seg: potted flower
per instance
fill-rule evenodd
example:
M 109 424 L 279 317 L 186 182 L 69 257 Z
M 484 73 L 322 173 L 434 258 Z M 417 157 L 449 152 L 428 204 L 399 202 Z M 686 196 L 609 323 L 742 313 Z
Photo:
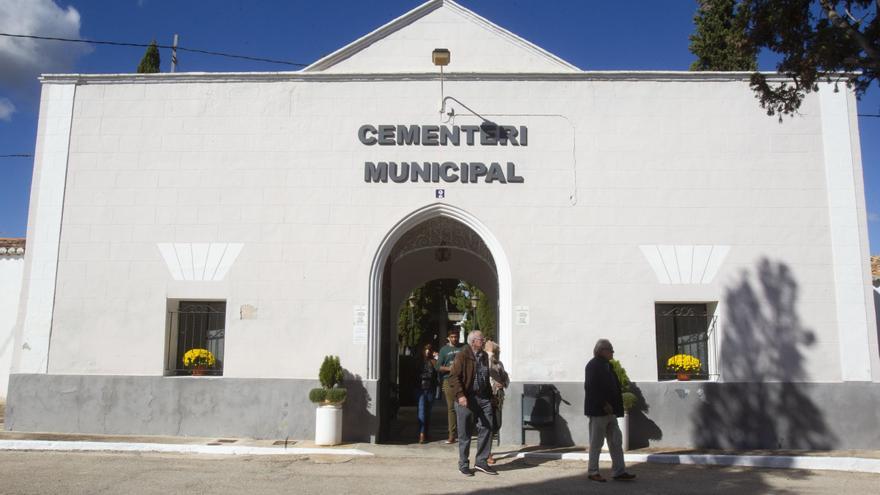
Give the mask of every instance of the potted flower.
M 345 388 L 336 387 L 343 381 L 343 371 L 338 356 L 325 356 L 319 371 L 319 380 L 322 388 L 312 389 L 309 394 L 309 399 L 318 405 L 316 412 L 316 428 L 315 441 L 316 445 L 335 445 L 341 443 L 342 429 L 342 404 L 345 400 L 347 392 Z
M 685 381 L 690 380 L 690 375 L 700 371 L 701 367 L 701 363 L 699 359 L 693 356 L 686 354 L 676 354 L 668 359 L 666 367 L 671 371 L 675 372 L 679 381 Z
M 624 417 L 616 419 L 622 434 L 622 444 L 623 450 L 628 450 L 629 438 L 628 424 L 629 422 L 629 412 L 636 404 L 638 400 L 637 396 L 631 391 L 631 384 L 626 371 L 622 366 L 618 360 L 612 359 L 610 362 L 613 370 L 617 376 L 621 388 L 624 412 Z
M 216 363 L 216 359 L 212 353 L 206 349 L 194 348 L 187 351 L 183 357 L 183 364 L 186 369 L 190 369 L 193 376 L 198 376 L 205 375 L 208 368 L 213 368 Z

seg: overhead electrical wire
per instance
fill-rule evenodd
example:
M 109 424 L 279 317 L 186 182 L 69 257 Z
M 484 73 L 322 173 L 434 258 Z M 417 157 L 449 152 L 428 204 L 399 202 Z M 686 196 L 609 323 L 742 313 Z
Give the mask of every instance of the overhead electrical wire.
M 41 40 L 82 43 L 89 44 L 134 47 L 148 47 L 153 44 L 134 43 L 65 38 L 18 34 L 6 33 L 0 33 L 0 36 L 15 38 L 20 38 Z M 216 56 L 262 62 L 302 67 L 306 67 L 308 64 L 279 60 L 218 52 L 177 46 L 176 50 L 181 51 Z M 156 48 L 171 49 L 175 49 L 170 45 L 162 45 L 156 44 Z

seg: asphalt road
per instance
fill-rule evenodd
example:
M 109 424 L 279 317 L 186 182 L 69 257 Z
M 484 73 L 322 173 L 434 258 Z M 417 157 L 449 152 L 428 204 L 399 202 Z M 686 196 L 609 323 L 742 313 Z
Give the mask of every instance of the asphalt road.
M 875 493 L 880 483 L 880 475 L 840 472 L 685 466 L 646 464 L 630 466 L 630 471 L 639 475 L 635 482 L 594 483 L 586 480 L 584 463 L 571 461 L 501 460 L 498 465 L 499 476 L 478 475 L 467 479 L 457 472 L 455 459 L 409 457 L 405 458 L 384 457 L 298 456 L 239 457 L 195 455 L 35 452 L 8 452 L 0 452 L 0 494 L 185 494 L 190 495 L 295 493 L 300 494 L 364 494 L 397 495 L 462 493 L 479 494 L 539 494 L 543 495 L 596 493 L 607 494 L 639 493 L 650 494 L 730 494 L 743 495 L 757 493 L 790 494 L 850 494 Z

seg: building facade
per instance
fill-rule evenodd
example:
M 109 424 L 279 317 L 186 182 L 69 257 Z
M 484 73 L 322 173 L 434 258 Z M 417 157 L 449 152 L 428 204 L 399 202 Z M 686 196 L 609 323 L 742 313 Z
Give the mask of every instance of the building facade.
M 5 401 L 12 358 L 14 331 L 17 316 L 23 270 L 25 246 L 25 239 L 17 238 L 0 238 L 0 401 Z
M 758 108 L 744 73 L 584 72 L 449 0 L 432 0 L 297 73 L 45 75 L 43 86 L 22 293 L 16 329 L 6 426 L 18 430 L 309 438 L 315 411 L 307 396 L 324 355 L 338 355 L 347 371 L 346 439 L 381 441 L 390 427 L 397 312 L 412 289 L 440 277 L 476 283 L 496 305 L 498 338 L 513 382 L 505 405 L 502 441 L 519 441 L 524 384 L 552 384 L 558 392 L 559 417 L 554 427 L 529 434 L 528 443 L 586 443 L 582 373 L 597 338 L 610 338 L 641 399 L 629 418 L 633 445 L 812 448 L 879 448 L 880 369 L 854 94 L 826 86 L 806 98 L 799 116 L 779 122 Z M 702 357 L 702 369 L 690 382 L 675 381 L 665 367 L 667 357 L 678 352 Z M 208 348 L 217 361 L 209 376 L 190 376 L 180 365 L 189 348 Z M 432 51 L 447 48 L 451 61 L 442 69 L 432 64 Z

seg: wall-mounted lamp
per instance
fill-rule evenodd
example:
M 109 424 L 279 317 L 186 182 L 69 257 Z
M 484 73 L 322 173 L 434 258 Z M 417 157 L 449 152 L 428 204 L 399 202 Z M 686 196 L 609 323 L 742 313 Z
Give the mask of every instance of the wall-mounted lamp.
M 449 50 L 444 48 L 438 48 L 433 50 L 432 55 L 432 63 L 436 66 L 441 66 L 439 67 L 447 66 L 450 62 L 451 55 Z
M 440 68 L 440 78 L 441 100 L 441 114 L 443 113 L 444 97 L 445 96 L 444 89 L 443 68 L 450 63 L 451 55 L 449 50 L 445 48 L 437 48 L 432 51 L 432 63 Z
M 434 253 L 434 257 L 436 261 L 442 263 L 446 262 L 450 260 L 452 255 L 451 249 L 447 247 L 445 240 L 440 242 L 440 246 L 436 248 Z

